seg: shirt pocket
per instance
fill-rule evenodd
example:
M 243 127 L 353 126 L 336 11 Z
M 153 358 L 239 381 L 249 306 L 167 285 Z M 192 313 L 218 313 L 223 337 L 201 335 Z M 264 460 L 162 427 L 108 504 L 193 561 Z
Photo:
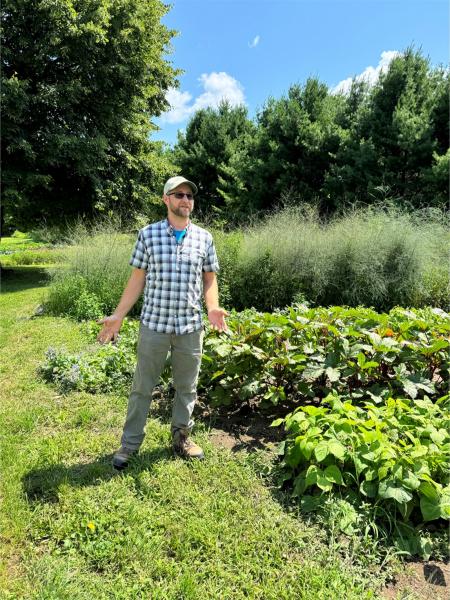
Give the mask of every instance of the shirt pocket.
M 205 257 L 201 250 L 195 249 L 184 249 L 180 254 L 180 261 L 184 269 L 195 270 L 201 270 Z

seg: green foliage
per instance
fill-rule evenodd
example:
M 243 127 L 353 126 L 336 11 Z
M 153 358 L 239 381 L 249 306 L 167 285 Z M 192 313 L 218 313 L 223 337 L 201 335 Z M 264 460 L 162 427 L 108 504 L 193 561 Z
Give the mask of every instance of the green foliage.
M 319 204 L 321 213 L 328 214 L 343 210 L 353 203 L 372 204 L 389 196 L 398 206 L 417 207 L 430 206 L 447 207 L 448 197 L 449 101 L 448 94 L 449 78 L 448 69 L 432 66 L 420 50 L 408 48 L 393 60 L 374 86 L 355 80 L 348 94 L 334 94 L 316 78 L 310 78 L 302 85 L 295 84 L 279 99 L 269 98 L 252 123 L 247 121 L 244 109 L 201 110 L 192 117 L 185 136 L 181 136 L 174 150 L 179 164 L 201 182 L 202 196 L 219 209 L 220 217 L 235 224 L 287 202 L 292 206 L 301 203 Z
M 199 190 L 199 194 L 196 200 L 196 208 L 202 216 L 211 214 L 226 221 L 234 221 L 235 216 L 226 210 L 221 188 L 223 169 L 238 151 L 244 138 L 250 136 L 253 131 L 253 126 L 247 117 L 247 109 L 243 106 L 232 107 L 226 102 L 222 102 L 217 109 L 210 108 L 202 109 L 196 112 L 187 125 L 185 133 L 179 133 L 178 141 L 175 147 L 173 158 L 183 174 L 197 183 Z
M 203 364 L 199 380 L 199 388 L 213 406 L 229 406 L 235 408 L 247 402 L 273 412 L 275 406 L 291 409 L 293 405 L 326 397 L 332 389 L 338 394 L 344 394 L 354 403 L 371 402 L 380 406 L 389 396 L 422 399 L 427 396 L 435 400 L 446 392 L 449 380 L 448 336 L 450 329 L 447 314 L 436 310 L 409 311 L 398 308 L 387 314 L 378 314 L 369 309 L 347 309 L 340 307 L 313 309 L 302 305 L 274 314 L 263 314 L 252 311 L 234 314 L 228 319 L 230 331 L 226 336 L 212 333 L 205 338 Z M 83 356 L 74 357 L 52 350 L 44 369 L 47 379 L 56 381 L 63 376 L 70 380 L 73 365 L 85 363 Z M 137 326 L 135 322 L 129 322 L 118 346 L 96 346 L 88 352 L 86 360 L 95 362 L 95 348 L 99 353 L 99 366 L 109 352 L 114 356 L 128 344 L 134 348 L 137 342 Z M 125 377 L 131 373 L 130 362 L 115 364 L 118 377 Z M 104 382 L 103 374 L 97 387 L 94 377 L 88 386 L 91 391 L 101 391 Z M 87 389 L 80 378 L 73 387 L 77 389 Z M 58 367 L 57 376 L 52 376 L 54 363 Z
M 171 168 L 159 143 L 149 142 L 149 135 L 154 127 L 149 120 L 166 109 L 165 91 L 174 84 L 177 73 L 164 57 L 174 33 L 159 22 L 168 9 L 160 0 L 94 0 L 42 2 L 38 0 L 6 1 L 2 3 L 2 133 L 4 204 L 4 221 L 7 227 L 34 224 L 42 220 L 53 222 L 76 215 L 88 216 L 97 210 L 104 213 L 112 210 L 127 215 L 146 206 L 149 196 L 155 193 Z
M 330 95 L 326 86 L 315 79 L 308 79 L 304 86 L 295 85 L 290 88 L 287 95 L 279 100 L 269 99 L 264 107 L 258 115 L 256 133 L 247 139 L 249 146 L 245 155 L 238 155 L 235 160 L 239 160 L 240 164 L 232 163 L 242 182 L 242 192 L 239 198 L 235 198 L 235 204 L 244 203 L 247 213 L 250 208 L 254 210 L 273 208 L 285 193 L 311 201 L 320 192 L 331 156 L 337 151 L 343 133 L 336 121 L 336 115 L 343 101 L 340 97 Z
M 388 396 L 422 398 L 427 395 L 435 400 L 447 391 L 449 376 L 448 334 L 450 329 L 447 313 L 430 310 L 409 311 L 398 308 L 381 315 L 369 309 L 347 309 L 339 307 L 313 309 L 305 306 L 297 306 L 275 314 L 246 311 L 229 318 L 230 333 L 227 337 L 211 335 L 205 339 L 204 361 L 199 382 L 200 387 L 206 392 L 213 406 L 223 405 L 237 407 L 246 403 L 273 411 L 274 405 L 287 407 L 327 396 L 332 390 L 345 395 L 357 403 L 367 401 L 382 404 Z
M 66 266 L 62 269 L 56 269 L 52 274 L 52 281 L 45 303 L 46 310 L 51 314 L 60 314 L 69 315 L 79 319 L 93 318 L 112 312 L 118 303 L 131 271 L 128 264 L 134 241 L 132 236 L 118 233 L 114 224 L 99 224 L 96 229 L 89 229 L 81 225 L 74 229 L 71 234 L 73 245 L 67 246 L 65 253 Z M 132 314 L 138 313 L 140 307 L 138 302 Z
M 324 224 L 313 209 L 304 206 L 298 209 L 287 207 L 251 228 L 227 233 L 212 229 L 219 258 L 219 290 L 222 304 L 228 308 L 243 309 L 252 306 L 260 310 L 272 310 L 291 304 L 299 299 L 315 304 L 369 305 L 381 310 L 388 310 L 396 305 L 437 306 L 449 310 L 448 293 L 449 276 L 447 266 L 449 235 L 445 228 L 445 219 L 439 210 L 405 213 L 388 207 L 355 211 Z M 80 225 L 64 236 L 69 245 L 63 249 L 65 268 L 54 271 L 46 302 L 50 314 L 83 314 L 73 308 L 78 295 L 87 290 L 105 313 L 115 309 L 130 273 L 128 263 L 135 236 L 116 233 L 120 225 L 103 223 L 92 229 Z M 141 303 L 137 303 L 131 314 L 139 314 Z
M 350 124 L 349 134 L 344 139 L 327 174 L 324 192 L 331 196 L 337 195 L 347 202 L 352 199 L 367 202 L 378 197 L 380 182 L 397 204 L 419 207 L 424 205 L 446 207 L 448 195 L 448 181 L 440 183 L 439 176 L 432 175 L 433 166 L 448 149 L 448 136 L 444 139 L 443 131 L 448 131 L 449 113 L 445 111 L 445 102 L 448 106 L 448 76 L 442 68 L 431 68 L 429 60 L 413 48 L 408 48 L 393 60 L 372 89 L 368 88 L 363 92 L 364 100 L 357 103 L 355 112 Z
M 420 545 L 421 529 L 413 527 L 432 521 L 450 518 L 450 500 L 449 471 L 450 445 L 448 395 L 433 403 L 427 396 L 422 400 L 390 397 L 382 404 L 367 402 L 362 407 L 356 406 L 348 399 L 333 392 L 328 395 L 319 406 L 312 405 L 300 407 L 282 419 L 275 420 L 274 425 L 284 424 L 288 436 L 279 451 L 283 457 L 282 481 L 291 481 L 293 488 L 292 494 L 299 497 L 305 510 L 318 504 L 321 496 L 337 489 L 355 492 L 360 499 L 373 503 L 377 510 L 381 521 L 389 520 L 397 547 L 411 554 L 425 554 L 417 550 Z M 348 529 L 359 520 L 356 510 L 341 522 L 341 529 Z
M 220 268 L 218 275 L 218 281 L 221 305 L 231 309 L 233 305 L 234 291 L 237 281 L 238 274 L 237 269 L 239 255 L 242 245 L 244 236 L 242 232 L 236 231 L 226 234 L 221 231 L 213 228 L 211 231 L 219 260 Z
M 328 494 L 341 494 L 340 512 L 327 517 L 345 534 L 354 535 L 367 516 L 371 518 L 365 526 L 377 538 L 390 538 L 401 552 L 429 557 L 434 551 L 425 523 L 450 519 L 450 428 L 448 387 L 450 371 L 449 315 L 436 309 L 416 310 L 394 309 L 388 314 L 378 314 L 369 309 L 319 308 L 297 307 L 273 314 L 261 314 L 251 310 L 228 318 L 230 330 L 226 336 L 210 331 L 205 340 L 203 363 L 199 380 L 199 393 L 213 407 L 224 407 L 233 412 L 245 404 L 265 412 L 288 414 L 273 421 L 274 426 L 285 425 L 286 437 L 278 451 L 284 462 L 277 470 L 278 484 L 292 488 L 292 496 L 299 498 L 304 512 L 325 510 Z M 77 356 L 50 349 L 39 371 L 45 380 L 54 382 L 64 392 L 75 390 L 99 392 L 121 388 L 130 381 L 134 369 L 138 322 L 126 322 L 117 346 L 94 346 Z M 64 541 L 65 545 L 84 543 L 84 534 L 91 535 L 84 524 L 81 532 Z M 99 326 L 91 326 L 91 335 L 95 336 Z
M 72 355 L 62 350 L 48 349 L 46 353 L 46 360 L 39 369 L 39 373 L 45 381 L 54 382 L 64 394 L 72 390 L 94 392 L 102 392 L 121 389 L 128 384 L 135 368 L 138 323 L 134 321 L 124 321 L 117 344 L 111 344 L 99 347 L 96 346 L 89 351 L 76 355 Z M 88 299 L 83 306 L 83 317 L 90 311 L 92 316 L 100 316 L 95 314 L 97 306 Z M 97 326 L 91 326 L 91 335 L 95 336 L 99 329 Z
M 128 600 L 132 598 L 216 600 L 220 598 L 279 600 L 289 590 L 293 598 L 344 598 L 354 600 L 372 599 L 392 569 L 373 561 L 364 569 L 342 556 L 338 548 L 329 548 L 323 527 L 308 525 L 296 514 L 286 510 L 255 470 L 256 457 L 262 453 L 232 453 L 215 446 L 200 423 L 195 432 L 196 441 L 206 450 L 207 460 L 192 465 L 173 457 L 170 445 L 170 424 L 151 414 L 141 452 L 126 474 L 118 474 L 111 468 L 111 454 L 117 446 L 126 408 L 126 396 L 122 393 L 99 394 L 75 393 L 63 397 L 35 377 L 36 357 L 42 356 L 47 345 L 66 346 L 72 355 L 87 345 L 81 327 L 71 320 L 51 317 L 23 319 L 40 301 L 42 272 L 32 268 L 2 282 L 1 309 L 2 394 L 0 415 L 1 443 L 0 459 L 2 506 L 0 521 L 2 536 L 0 570 L 0 598 L 36 600 L 103 599 Z M 11 568 L 20 554 L 20 568 Z
M 64 261 L 65 257 L 65 252 L 51 249 L 30 250 L 25 250 L 12 253 L 5 258 L 1 257 L 1 262 L 2 266 L 38 265 L 59 263 Z
M 385 311 L 397 305 L 423 306 L 432 304 L 448 310 L 448 292 L 449 276 L 447 266 L 447 257 L 450 240 L 444 215 L 401 212 L 389 206 L 351 211 L 326 223 L 320 220 L 316 210 L 304 206 L 298 208 L 288 207 L 245 231 L 236 260 L 232 268 L 231 306 L 239 310 L 252 306 L 260 310 L 271 310 L 291 304 L 299 294 L 310 302 L 320 305 L 346 304 L 352 306 L 364 305 Z
M 10 237 L 1 237 L 0 242 L 0 255 L 7 255 L 26 250 L 39 248 L 45 245 L 39 241 L 33 236 L 17 231 Z

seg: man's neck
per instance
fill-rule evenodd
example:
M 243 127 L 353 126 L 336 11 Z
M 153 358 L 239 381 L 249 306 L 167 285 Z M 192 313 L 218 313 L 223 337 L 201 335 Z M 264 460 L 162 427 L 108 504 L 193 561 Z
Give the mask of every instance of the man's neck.
M 189 218 L 185 218 L 179 217 L 176 215 L 168 215 L 167 219 L 169 223 L 174 229 L 179 230 L 183 230 L 188 226 L 189 222 Z

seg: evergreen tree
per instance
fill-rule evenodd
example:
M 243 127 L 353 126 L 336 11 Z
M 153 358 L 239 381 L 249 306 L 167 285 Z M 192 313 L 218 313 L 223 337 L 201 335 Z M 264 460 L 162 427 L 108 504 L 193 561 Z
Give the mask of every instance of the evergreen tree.
M 295 198 L 310 202 L 318 197 L 329 165 L 339 147 L 343 131 L 335 119 L 343 102 L 341 98 L 329 94 L 327 86 L 316 79 L 309 79 L 304 86 L 295 85 L 290 88 L 287 95 L 279 100 L 269 99 L 257 117 L 256 132 L 248 141 L 248 145 L 231 164 L 231 168 L 227 171 L 235 173 L 235 177 L 240 183 L 241 197 L 234 200 L 251 210 L 270 209 L 279 204 L 283 197 Z
M 224 208 L 225 204 L 223 194 L 220 189 L 223 182 L 221 178 L 232 157 L 239 151 L 242 139 L 252 131 L 253 127 L 247 116 L 247 109 L 243 106 L 231 107 L 229 103 L 223 101 L 216 110 L 211 107 L 197 111 L 188 123 L 185 133 L 179 133 L 178 141 L 174 149 L 173 158 L 180 170 L 186 177 L 191 178 L 197 183 L 199 191 L 197 208 L 202 213 L 207 213 L 212 210 L 219 211 Z

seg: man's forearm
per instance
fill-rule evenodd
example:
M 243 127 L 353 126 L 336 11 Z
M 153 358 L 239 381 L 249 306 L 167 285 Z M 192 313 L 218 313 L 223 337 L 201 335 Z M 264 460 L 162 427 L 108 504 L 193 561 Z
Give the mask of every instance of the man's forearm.
M 216 276 L 208 278 L 204 277 L 204 296 L 206 307 L 208 311 L 219 307 L 219 300 L 218 285 Z
M 146 272 L 141 269 L 134 269 L 129 279 L 118 305 L 113 314 L 121 319 L 125 317 L 139 298 L 145 286 L 145 282 Z

